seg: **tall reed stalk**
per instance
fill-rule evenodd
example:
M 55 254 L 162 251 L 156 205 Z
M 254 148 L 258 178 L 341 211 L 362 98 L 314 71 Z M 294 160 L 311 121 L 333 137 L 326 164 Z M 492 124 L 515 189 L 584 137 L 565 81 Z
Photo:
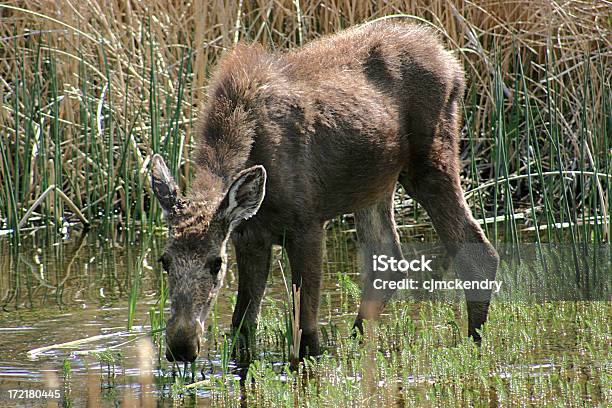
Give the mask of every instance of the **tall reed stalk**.
M 148 228 L 159 221 L 159 210 L 150 194 L 147 167 L 152 153 L 163 153 L 182 189 L 187 188 L 195 168 L 192 158 L 194 119 L 203 102 L 208 74 L 221 54 L 239 40 L 260 41 L 273 50 L 291 49 L 326 34 L 382 17 L 425 23 L 433 27 L 464 64 L 469 84 L 465 97 L 462 156 L 464 184 L 478 219 L 497 217 L 505 222 L 487 222 L 486 231 L 495 240 L 515 243 L 524 238 L 524 229 L 532 232 L 528 240 L 570 242 L 578 254 L 579 242 L 608 242 L 610 237 L 609 201 L 612 140 L 610 135 L 612 55 L 609 5 L 604 2 L 500 1 L 352 1 L 326 0 L 318 2 L 260 0 L 225 4 L 179 1 L 124 2 L 119 0 L 43 3 L 27 0 L 0 4 L 0 180 L 0 227 L 16 230 L 21 217 L 50 185 L 57 185 L 88 217 L 109 226 L 117 222 L 127 229 Z M 40 209 L 31 222 L 58 225 L 74 217 L 53 195 Z M 408 206 L 409 219 L 421 213 Z

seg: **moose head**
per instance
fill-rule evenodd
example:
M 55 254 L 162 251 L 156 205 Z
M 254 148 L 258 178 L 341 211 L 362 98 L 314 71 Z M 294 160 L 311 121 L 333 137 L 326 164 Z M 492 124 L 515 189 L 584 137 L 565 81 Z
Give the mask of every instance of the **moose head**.
M 210 197 L 191 199 L 182 195 L 162 157 L 156 154 L 152 159 L 152 185 L 153 191 L 160 204 L 169 229 L 169 238 L 160 261 L 168 277 L 168 288 L 171 305 L 171 314 L 166 327 L 166 358 L 170 361 L 193 362 L 199 353 L 205 320 L 223 284 L 227 265 L 227 243 L 232 231 L 244 221 L 255 215 L 260 207 L 265 195 L 266 173 L 264 167 L 259 165 L 251 167 L 238 173 L 225 191 L 213 193 Z

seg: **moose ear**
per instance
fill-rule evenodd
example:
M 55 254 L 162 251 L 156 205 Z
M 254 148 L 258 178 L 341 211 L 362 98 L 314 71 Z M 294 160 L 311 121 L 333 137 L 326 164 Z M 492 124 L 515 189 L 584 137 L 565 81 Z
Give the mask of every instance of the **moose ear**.
M 239 223 L 255 215 L 260 207 L 265 195 L 266 171 L 263 166 L 257 165 L 240 172 L 228 190 L 219 207 L 217 214 L 229 224 L 229 231 L 233 230 Z
M 162 208 L 165 216 L 169 213 L 173 213 L 176 208 L 178 197 L 178 187 L 173 178 L 161 155 L 155 154 L 152 159 L 152 168 L 151 172 L 152 180 L 152 189 Z

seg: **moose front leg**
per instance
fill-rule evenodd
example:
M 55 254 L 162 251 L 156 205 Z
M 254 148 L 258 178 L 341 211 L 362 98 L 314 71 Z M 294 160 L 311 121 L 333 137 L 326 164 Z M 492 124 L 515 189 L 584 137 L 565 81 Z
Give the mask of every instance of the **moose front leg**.
M 292 273 L 292 282 L 300 288 L 300 327 L 302 331 L 299 354 L 300 359 L 308 355 L 314 356 L 319 354 L 318 332 L 318 311 L 320 295 L 323 239 L 324 234 L 323 225 L 317 225 L 304 231 L 299 232 L 285 242 Z
M 232 320 L 232 326 L 235 331 L 239 328 L 248 349 L 254 337 L 261 303 L 265 290 L 270 267 L 271 249 L 271 240 L 261 234 L 246 230 L 234 233 L 232 237 L 235 247 L 238 272 L 238 288 L 237 299 Z

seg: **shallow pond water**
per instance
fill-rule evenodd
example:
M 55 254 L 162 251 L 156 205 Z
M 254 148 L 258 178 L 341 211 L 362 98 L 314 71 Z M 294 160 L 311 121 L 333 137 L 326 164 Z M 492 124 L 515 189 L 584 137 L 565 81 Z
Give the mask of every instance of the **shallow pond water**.
M 156 262 L 166 241 L 162 234 L 127 238 L 121 235 L 108 239 L 108 234 L 94 231 L 58 241 L 44 230 L 31 236 L 26 236 L 18 249 L 9 244 L 8 238 L 0 239 L 0 401 L 0 406 L 47 406 L 48 402 L 62 406 L 115 406 L 127 398 L 142 398 L 141 392 L 161 403 L 205 406 L 209 404 L 210 393 L 202 388 L 186 398 L 175 399 L 173 389 L 175 378 L 184 369 L 165 362 L 156 345 L 150 343 L 151 312 L 160 312 L 159 295 L 164 276 Z M 328 232 L 321 314 L 322 331 L 329 333 L 337 326 L 348 327 L 354 317 L 352 309 L 346 307 L 347 299 L 358 287 L 353 283 L 338 284 L 341 279 L 358 282 L 352 234 L 336 228 Z M 225 285 L 207 325 L 210 332 L 228 333 L 237 282 L 235 266 L 231 263 Z M 578 334 L 565 331 L 560 335 L 546 339 L 542 350 L 533 350 L 542 357 L 526 369 L 540 375 L 556 368 L 549 362 L 551 355 L 563 353 L 574 346 Z M 187 378 L 187 382 L 218 376 L 224 363 L 219 342 L 205 342 L 201 355 L 196 362 L 193 378 Z M 281 269 L 275 262 L 263 307 L 277 308 L 287 300 L 286 288 Z M 8 398 L 10 390 L 59 390 L 59 395 L 20 400 Z M 429 375 L 416 374 L 405 379 L 408 384 L 414 383 L 426 389 L 433 380 Z M 266 354 L 266 359 L 282 368 L 287 358 L 277 350 Z M 417 324 L 422 317 L 417 303 L 408 313 Z M 229 361 L 230 375 L 236 377 L 242 372 L 234 361 Z M 87 339 L 87 341 L 64 348 L 55 345 Z M 327 349 L 333 354 L 334 343 L 325 336 Z M 142 370 L 151 372 L 144 383 Z M 276 262 L 282 258 L 278 250 L 274 257 Z M 132 321 L 131 331 L 127 331 L 128 319 Z M 137 300 L 130 307 L 130 297 Z M 511 375 L 501 372 L 500 378 Z M 135 311 L 130 319 L 130 308 Z M 169 313 L 167 305 L 163 312 Z
M 5 403 L 19 405 L 19 401 L 7 400 L 9 390 L 36 390 L 61 388 L 61 405 L 82 406 L 93 395 L 104 405 L 113 405 L 123 399 L 126 389 L 131 388 L 137 399 L 140 392 L 140 372 L 142 367 L 141 340 L 150 338 L 151 322 L 149 315 L 151 310 L 159 311 L 159 299 L 162 271 L 157 262 L 165 241 L 163 234 L 132 238 L 119 234 L 108 240 L 103 232 L 91 231 L 86 234 L 58 239 L 43 230 L 23 239 L 19 248 L 10 245 L 8 238 L 0 239 L 0 393 L 0 407 Z M 218 332 L 229 332 L 237 281 L 235 265 L 231 264 L 226 278 L 225 289 L 220 294 L 212 316 Z M 170 365 L 155 350 L 151 350 L 152 372 L 156 384 L 149 390 L 157 399 L 171 401 L 173 375 L 184 368 Z M 199 359 L 196 380 L 216 374 L 222 361 L 217 348 L 205 343 Z M 283 302 L 286 297 L 284 279 L 278 267 L 273 267 L 266 294 L 266 302 Z M 131 294 L 137 284 L 137 297 L 132 330 L 127 330 Z M 198 390 L 198 403 L 206 405 L 207 392 Z M 326 292 L 332 293 L 337 284 L 328 278 Z M 346 249 L 333 245 L 333 252 L 341 251 L 346 264 Z M 84 339 L 84 343 L 60 347 L 53 346 Z M 44 398 L 20 402 L 46 405 Z M 233 360 L 229 367 L 234 372 L 238 370 Z M 164 310 L 166 317 L 170 309 L 167 304 Z M 333 270 L 338 262 L 330 261 Z M 278 354 L 279 365 L 284 363 Z M 277 250 L 276 259 L 281 257 Z

